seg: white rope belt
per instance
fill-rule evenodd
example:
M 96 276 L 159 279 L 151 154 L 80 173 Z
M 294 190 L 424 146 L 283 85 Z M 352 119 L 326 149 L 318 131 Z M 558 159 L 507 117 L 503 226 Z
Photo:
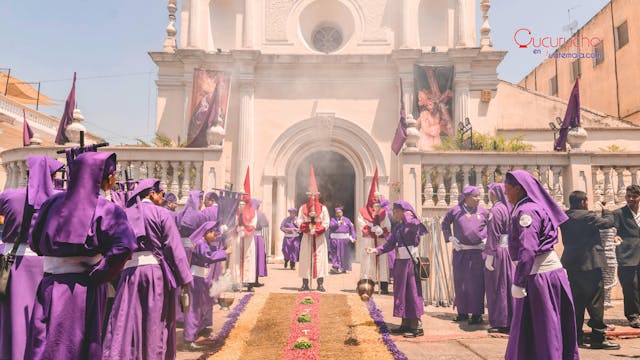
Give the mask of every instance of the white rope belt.
M 183 237 L 182 240 L 183 246 L 186 248 L 191 248 L 193 247 L 193 243 L 191 241 L 188 237 Z
M 210 268 L 208 267 L 204 267 L 196 265 L 191 265 L 191 272 L 193 276 L 201 277 L 203 278 L 207 278 L 209 274 L 210 270 Z
M 331 233 L 330 238 L 335 239 L 350 239 L 350 234 L 348 233 Z
M 475 245 L 459 244 L 460 250 L 458 251 L 471 250 L 484 250 L 486 241 L 486 239 L 483 239 L 483 242 L 479 244 Z
M 405 247 L 404 245 L 398 245 L 399 247 L 395 250 L 397 250 L 397 254 L 396 258 L 399 259 L 411 259 L 411 255 L 412 255 L 414 259 L 418 257 L 418 248 L 414 246 L 410 246 Z M 407 247 L 408 247 L 409 251 L 407 251 Z M 410 255 L 409 250 L 412 254 Z
M 508 248 L 508 234 L 501 234 L 500 237 L 500 241 L 499 246 L 502 248 Z
M 125 263 L 124 268 L 128 268 L 141 266 L 148 265 L 158 265 L 159 263 L 156 257 L 149 251 L 141 251 L 139 252 L 135 252 L 132 254 L 132 258 Z
M 102 258 L 102 254 L 98 254 L 92 257 L 77 256 L 67 257 L 60 257 L 44 256 L 44 273 L 57 274 L 80 273 L 87 273 L 88 268 L 98 263 Z
M 562 265 L 555 251 L 551 250 L 552 251 L 536 256 L 535 259 L 534 264 L 530 272 L 530 275 L 548 272 L 563 268 Z
M 298 234 L 285 234 L 284 237 L 287 238 L 296 238 L 300 235 Z
M 16 256 L 38 256 L 38 254 L 31 250 L 31 249 L 28 244 L 27 244 L 23 242 L 18 245 L 18 250 L 17 248 Z M 0 245 L 4 244 L 3 255 L 8 255 L 12 250 L 14 245 L 13 243 L 0 243 Z

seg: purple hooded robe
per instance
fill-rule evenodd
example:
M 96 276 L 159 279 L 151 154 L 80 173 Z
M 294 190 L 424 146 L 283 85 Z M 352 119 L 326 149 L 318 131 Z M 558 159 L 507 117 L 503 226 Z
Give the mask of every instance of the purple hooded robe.
M 451 226 L 453 224 L 453 234 L 463 246 L 475 247 L 459 250 L 453 249 L 452 264 L 455 292 L 455 305 L 459 314 L 470 314 L 479 315 L 484 313 L 484 279 L 483 275 L 484 263 L 482 254 L 483 248 L 482 242 L 487 239 L 487 228 L 488 211 L 482 207 L 468 208 L 464 205 L 465 197 L 479 194 L 479 189 L 474 186 L 467 186 L 460 195 L 459 203 L 448 211 L 442 222 L 442 230 L 446 242 L 452 237 Z
M 393 269 L 394 287 L 393 293 L 394 297 L 394 303 L 393 316 L 405 319 L 420 319 L 424 312 L 424 304 L 422 294 L 422 287 L 418 286 L 415 278 L 414 265 L 406 250 L 405 244 L 410 249 L 417 249 L 419 245 L 421 236 L 427 233 L 427 229 L 418 219 L 412 206 L 407 201 L 395 201 L 393 207 L 404 210 L 403 221 L 395 227 L 386 242 L 386 243 L 376 248 L 379 254 L 388 252 L 392 250 L 396 250 L 396 256 Z
M 42 206 L 35 220 L 29 239 L 31 250 L 44 257 L 44 276 L 39 285 L 29 327 L 25 358 L 30 359 L 100 359 L 102 354 L 102 331 L 107 299 L 107 282 L 115 278 L 135 247 L 135 237 L 123 209 L 98 196 L 102 178 L 115 171 L 115 154 L 90 152 L 79 155 L 70 165 L 71 172 L 68 190 L 50 197 Z
M 487 243 L 483 253 L 488 256 L 493 256 L 493 265 L 494 270 L 490 271 L 485 268 L 484 272 L 485 288 L 489 321 L 491 326 L 497 328 L 507 328 L 510 326 L 512 314 L 512 304 L 511 287 L 513 276 L 514 266 L 509 255 L 508 246 L 508 230 L 510 211 L 511 206 L 506 199 L 504 192 L 504 184 L 499 183 L 489 184 L 490 193 L 494 194 L 496 199 L 490 212 L 487 229 Z
M 132 259 L 127 262 L 120 277 L 104 343 L 103 359 L 174 359 L 176 351 L 175 327 L 176 289 L 192 280 L 187 258 L 174 220 L 170 211 L 153 203 L 149 199 L 140 200 L 141 194 L 149 190 L 159 191 L 159 179 L 146 179 L 139 182 L 130 199 L 126 212 L 136 235 L 138 245 Z
M 43 275 L 43 258 L 38 256 L 29 247 L 28 243 L 24 240 L 19 246 L 14 263 L 11 268 L 8 286 L 9 291 L 8 296 L 0 299 L 0 359 L 20 359 L 24 357 L 29 322 L 37 289 Z M 56 192 L 50 178 L 65 165 L 56 160 L 43 156 L 32 156 L 27 159 L 29 174 L 27 189 L 8 190 L 0 194 L 0 215 L 5 216 L 5 229 L 7 236 L 2 236 L 5 244 L 4 253 L 7 254 L 11 251 L 20 231 L 22 224 L 25 202 L 28 192 L 28 203 L 35 213 L 47 199 Z
M 518 262 L 515 270 L 513 284 L 526 290 L 527 296 L 514 300 L 513 315 L 510 334 L 505 355 L 506 360 L 525 359 L 579 359 L 574 306 L 570 287 L 566 273 L 556 255 L 551 270 L 544 270 L 539 261 L 545 259 L 554 259 L 554 246 L 558 241 L 558 226 L 568 220 L 567 216 L 535 178 L 526 171 L 517 170 L 506 174 L 505 184 L 522 186 L 527 196 L 523 198 L 515 205 L 511 215 L 509 239 L 509 252 L 513 260 Z

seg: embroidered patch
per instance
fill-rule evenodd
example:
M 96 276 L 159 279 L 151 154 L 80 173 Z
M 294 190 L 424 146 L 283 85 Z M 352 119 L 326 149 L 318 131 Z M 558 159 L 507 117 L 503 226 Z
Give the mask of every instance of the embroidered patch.
M 522 214 L 519 220 L 519 222 L 520 226 L 525 227 L 531 226 L 532 220 L 531 216 L 527 214 Z

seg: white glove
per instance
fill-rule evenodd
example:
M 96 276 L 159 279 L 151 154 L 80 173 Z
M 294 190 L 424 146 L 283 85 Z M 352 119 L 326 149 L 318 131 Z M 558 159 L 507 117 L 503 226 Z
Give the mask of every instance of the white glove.
M 493 266 L 493 262 L 494 258 L 492 255 L 487 255 L 485 261 L 485 268 L 490 271 L 494 271 L 495 270 Z
M 374 231 L 377 236 L 381 236 L 383 233 L 383 232 L 382 228 L 381 228 L 377 226 L 376 226 Z
M 449 240 L 452 244 L 455 251 L 460 251 L 462 248 L 460 243 L 458 239 L 454 236 L 450 236 L 449 239 Z
M 315 229 L 314 227 L 310 227 L 309 234 L 314 235 L 315 235 Z
M 376 233 L 377 235 L 378 229 L 380 229 L 380 227 L 376 225 L 372 227 L 371 228 L 371 232 Z
M 228 231 L 228 227 L 227 226 L 223 224 L 223 225 L 220 226 L 220 230 L 222 233 L 226 233 Z
M 512 285 L 511 290 L 512 297 L 517 299 L 526 297 L 527 295 L 526 289 L 515 285 Z
M 238 233 L 238 237 L 243 238 L 245 235 L 244 231 L 239 231 Z
M 356 240 L 351 236 L 349 236 L 349 240 L 353 243 L 355 243 Z

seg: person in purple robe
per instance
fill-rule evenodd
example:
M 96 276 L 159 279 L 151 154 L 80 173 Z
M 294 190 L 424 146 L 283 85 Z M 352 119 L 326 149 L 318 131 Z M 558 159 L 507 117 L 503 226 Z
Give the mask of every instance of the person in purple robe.
M 203 196 L 204 192 L 200 190 L 191 190 L 184 208 L 174 213 L 174 217 L 183 245 L 187 259 L 191 258 L 190 257 L 193 245 L 190 239 L 190 237 L 193 233 L 202 223 L 206 222 L 206 217 L 200 209 L 203 202 Z M 176 321 L 181 322 L 183 321 L 183 314 L 178 300 L 179 300 L 180 293 L 176 291 Z
M 164 197 L 162 206 L 168 210 L 175 212 L 177 208 L 178 204 L 178 200 L 176 195 L 170 192 L 167 192 Z
M 299 223 L 297 217 L 298 208 L 289 208 L 288 211 L 289 216 L 284 219 L 281 223 L 280 229 L 284 234 L 282 245 L 282 251 L 284 259 L 284 268 L 286 269 L 289 265 L 291 270 L 295 270 L 295 265 L 299 260 L 299 256 L 301 236 L 299 229 Z
M 191 238 L 194 244 L 191 259 L 191 271 L 194 281 L 189 285 L 190 303 L 189 311 L 184 315 L 184 340 L 188 349 L 197 351 L 200 347 L 195 344 L 198 335 L 211 326 L 208 319 L 212 318 L 213 303 L 213 299 L 210 295 L 210 289 L 212 282 L 216 280 L 212 275 L 212 265 L 218 265 L 227 258 L 227 255 L 232 253 L 232 248 L 225 249 L 223 241 L 220 241 L 221 234 L 218 222 L 214 221 L 208 221 L 193 233 Z
M 14 262 L 10 268 L 9 281 L 7 286 L 8 294 L 0 299 L 0 359 L 20 359 L 24 358 L 28 327 L 38 286 L 43 276 L 43 259 L 30 249 L 27 240 L 29 226 L 23 227 L 23 219 L 29 224 L 34 213 L 38 211 L 47 198 L 58 192 L 54 188 L 52 179 L 56 172 L 63 167 L 63 163 L 45 156 L 32 156 L 27 158 L 28 172 L 28 182 L 26 188 L 16 189 L 8 189 L 0 194 L 0 214 L 5 220 L 2 239 L 4 246 L 2 253 L 6 256 L 11 252 L 16 242 L 20 238 Z M 25 205 L 27 213 L 25 218 Z
M 509 237 L 509 253 L 513 261 L 517 261 L 511 292 L 514 299 L 513 314 L 505 356 L 506 360 L 525 359 L 555 360 L 579 359 L 574 306 L 569 281 L 560 261 L 553 248 L 558 241 L 558 227 L 569 218 L 539 182 L 529 172 L 522 170 L 507 172 L 505 179 L 505 192 L 509 202 L 515 206 L 511 213 Z
M 394 287 L 394 301 L 393 316 L 402 319 L 400 326 L 390 331 L 394 334 L 403 334 L 407 339 L 425 335 L 422 328 L 421 317 L 424 312 L 424 304 L 422 294 L 422 287 L 415 277 L 414 264 L 412 258 L 417 259 L 419 252 L 420 237 L 427 234 L 427 229 L 417 216 L 414 209 L 408 202 L 400 200 L 393 203 L 393 217 L 398 223 L 384 244 L 376 248 L 367 248 L 366 252 L 370 254 L 382 254 L 395 250 L 396 256 L 393 269 Z
M 104 152 L 89 152 L 79 155 L 69 166 L 71 171 L 67 191 L 53 195 L 43 203 L 33 225 L 29 238 L 30 248 L 39 255 L 44 256 L 44 275 L 39 285 L 30 322 L 25 353 L 25 359 L 100 359 L 102 355 L 102 333 L 107 293 L 106 283 L 116 277 L 136 246 L 135 236 L 123 209 L 99 196 L 99 188 L 112 177 L 116 170 L 116 158 L 114 153 Z
M 189 238 L 195 230 L 199 228 L 207 219 L 200 209 L 203 197 L 203 191 L 199 190 L 192 190 L 189 194 L 185 207 L 177 213 L 175 219 L 179 233 L 182 239 L 184 249 L 188 258 L 190 255 L 193 244 L 191 242 Z
M 350 251 L 351 247 L 350 244 L 356 242 L 357 236 L 354 225 L 351 220 L 343 215 L 343 207 L 335 207 L 335 216 L 331 220 L 329 226 L 330 250 L 330 260 L 332 263 L 332 268 L 329 272 L 336 274 L 341 274 L 352 270 L 352 264 Z
M 469 325 L 479 324 L 483 322 L 482 315 L 484 311 L 484 279 L 483 272 L 484 264 L 482 251 L 485 247 L 487 235 L 487 220 L 489 214 L 487 210 L 479 206 L 480 198 L 480 190 L 474 186 L 468 186 L 463 189 L 458 200 L 458 204 L 450 209 L 446 214 L 442 222 L 442 230 L 445 241 L 453 243 L 453 249 L 452 264 L 455 293 L 454 305 L 457 309 L 458 314 L 453 320 L 457 322 L 468 321 Z M 453 224 L 453 234 L 451 229 Z
M 483 252 L 486 257 L 484 276 L 489 323 L 491 327 L 487 332 L 492 333 L 508 333 L 512 315 L 512 299 L 510 291 L 513 277 L 514 266 L 508 253 L 508 230 L 510 211 L 511 206 L 506 199 L 504 192 L 504 183 L 491 183 L 489 187 L 489 196 L 493 205 L 489 213 L 487 229 L 487 243 Z
M 202 210 L 203 215 L 204 215 L 202 220 L 207 221 L 217 221 L 218 213 L 218 203 L 219 195 L 215 192 L 209 192 L 205 195 L 203 205 L 205 206 Z
M 263 283 L 259 283 L 258 278 L 267 276 L 266 246 L 263 234 L 263 229 L 268 229 L 269 223 L 265 213 L 260 210 L 261 200 L 257 199 L 251 199 L 251 205 L 256 211 L 257 220 L 256 229 L 254 236 L 256 248 L 257 277 L 253 287 L 260 287 L 265 285 Z
M 104 343 L 103 359 L 174 359 L 176 350 L 175 327 L 175 290 L 182 287 L 184 292 L 188 291 L 188 285 L 193 279 L 185 252 L 175 223 L 169 211 L 162 207 L 163 196 L 159 179 L 145 179 L 140 181 L 128 201 L 126 212 L 137 240 L 137 247 L 131 258 L 124 266 L 116 291 L 116 295 L 107 330 Z

